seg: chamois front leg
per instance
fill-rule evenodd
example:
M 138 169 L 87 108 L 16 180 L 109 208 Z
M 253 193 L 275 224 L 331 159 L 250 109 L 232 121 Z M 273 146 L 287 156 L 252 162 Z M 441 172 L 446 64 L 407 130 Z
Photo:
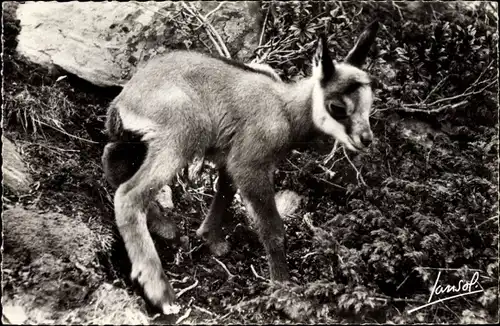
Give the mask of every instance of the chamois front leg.
M 217 256 L 225 255 L 229 250 L 229 244 L 224 239 L 222 228 L 223 224 L 227 218 L 228 213 L 228 209 L 234 197 L 236 190 L 233 185 L 232 181 L 225 168 L 220 168 L 219 171 L 218 181 L 216 185 L 217 189 L 208 214 L 199 228 L 196 232 L 197 236 L 206 240 L 210 247 L 212 253 Z
M 276 207 L 274 195 L 274 187 L 269 173 L 270 167 L 264 167 L 253 164 L 235 164 L 231 167 L 227 167 L 234 181 L 240 192 L 248 212 L 255 222 L 258 235 L 266 251 L 270 270 L 271 280 L 280 282 L 289 280 L 289 274 L 286 260 L 285 235 L 285 230 L 283 222 Z

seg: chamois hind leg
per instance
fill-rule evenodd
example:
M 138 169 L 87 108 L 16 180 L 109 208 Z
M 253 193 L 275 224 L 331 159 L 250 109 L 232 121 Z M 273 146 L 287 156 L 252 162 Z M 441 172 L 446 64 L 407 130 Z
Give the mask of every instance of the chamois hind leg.
M 114 201 L 117 226 L 122 237 L 132 265 L 131 279 L 138 281 L 143 290 L 145 297 L 150 303 L 159 308 L 166 314 L 178 313 L 178 307 L 174 305 L 176 295 L 163 270 L 161 262 L 148 229 L 146 215 L 150 204 L 154 199 L 157 193 L 165 184 L 169 184 L 181 167 L 185 166 L 185 161 L 175 150 L 165 147 L 165 142 L 151 142 L 145 161 L 131 179 L 119 186 L 116 192 Z
M 141 142 L 130 143 L 126 142 L 113 142 L 106 145 L 103 152 L 102 159 L 102 163 L 105 176 L 109 183 L 116 188 L 121 184 L 125 182 L 135 174 L 142 164 L 147 154 L 147 145 Z M 147 217 L 148 227 L 150 231 L 164 238 L 169 239 L 175 238 L 176 232 L 176 228 L 171 217 L 163 213 L 158 202 L 156 200 L 151 203 L 147 213 Z
M 232 184 L 232 181 L 225 168 L 223 167 L 218 169 L 218 175 L 217 190 L 211 204 L 210 209 L 208 214 L 196 232 L 197 236 L 203 238 L 209 245 L 212 253 L 217 256 L 221 256 L 225 254 L 229 251 L 229 244 L 224 240 L 224 236 L 222 230 L 223 223 L 228 219 L 228 212 L 227 211 L 234 197 L 236 190 Z
M 257 232 L 262 243 L 266 251 L 272 281 L 287 281 L 289 277 L 285 251 L 285 231 L 283 222 L 276 207 L 274 192 L 274 188 L 270 174 L 271 167 L 261 166 L 252 163 L 246 164 L 244 163 L 228 165 L 228 170 L 232 177 L 236 186 L 240 191 L 244 203 L 250 216 L 255 222 Z

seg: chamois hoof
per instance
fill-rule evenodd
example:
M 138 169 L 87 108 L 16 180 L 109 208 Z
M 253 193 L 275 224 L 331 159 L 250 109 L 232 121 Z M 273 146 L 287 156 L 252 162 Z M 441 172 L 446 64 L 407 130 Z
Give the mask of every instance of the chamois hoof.
M 203 225 L 196 231 L 197 237 L 202 239 L 209 245 L 211 253 L 215 256 L 219 257 L 226 255 L 229 251 L 230 247 L 228 242 L 222 239 L 220 235 L 210 230 Z
M 221 232 L 217 230 L 211 229 L 204 224 L 203 224 L 197 229 L 196 234 L 196 236 L 201 239 L 205 240 L 208 243 L 216 243 L 224 241 L 222 237 Z
M 206 240 L 207 240 L 208 237 L 211 231 L 204 227 L 203 223 L 196 231 L 196 236 L 201 239 Z
M 143 292 L 145 299 L 153 306 L 161 310 L 162 313 L 166 315 L 173 315 L 180 312 L 180 306 L 175 303 L 176 297 L 176 293 L 165 275 L 161 269 L 161 265 L 147 263 L 137 267 L 133 266 L 131 275 L 131 279 L 139 284 Z
M 162 311 L 164 315 L 175 315 L 179 313 L 180 311 L 180 306 L 175 304 L 171 304 L 165 303 L 162 307 Z

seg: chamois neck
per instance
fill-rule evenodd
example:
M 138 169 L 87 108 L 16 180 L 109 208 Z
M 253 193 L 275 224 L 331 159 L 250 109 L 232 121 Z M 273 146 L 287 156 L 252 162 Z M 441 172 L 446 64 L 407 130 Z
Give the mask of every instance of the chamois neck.
M 293 83 L 286 84 L 283 95 L 285 104 L 285 111 L 289 118 L 294 137 L 294 141 L 304 141 L 305 139 L 314 128 L 314 125 L 312 119 L 312 99 L 313 89 L 316 83 L 315 79 L 312 77 L 308 77 Z

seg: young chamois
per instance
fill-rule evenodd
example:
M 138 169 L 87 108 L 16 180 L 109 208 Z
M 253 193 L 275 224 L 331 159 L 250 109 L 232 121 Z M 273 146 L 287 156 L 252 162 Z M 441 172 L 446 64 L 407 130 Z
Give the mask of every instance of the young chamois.
M 287 281 L 289 276 L 285 253 L 285 230 L 274 200 L 274 188 L 270 170 L 297 142 L 307 141 L 315 130 L 331 136 L 352 152 L 361 150 L 370 144 L 373 137 L 369 120 L 372 103 L 372 92 L 369 75 L 361 70 L 378 29 L 378 23 L 374 22 L 365 29 L 342 63 L 331 60 L 325 36 L 320 38 L 313 60 L 312 75 L 295 83 L 285 83 L 270 69 L 256 65 L 247 65 L 194 52 L 175 51 L 153 58 L 133 76 L 109 107 L 106 126 L 110 142 L 105 147 L 103 157 L 104 171 L 109 181 L 118 187 L 114 199 L 116 222 L 132 264 L 131 277 L 140 284 L 147 300 L 168 315 L 179 310 L 175 303 L 175 293 L 163 271 L 161 262 L 148 229 L 151 225 L 148 220 L 159 218 L 153 203 L 159 189 L 172 182 L 178 172 L 196 157 L 204 157 L 216 164 L 219 176 L 216 191 L 208 215 L 196 233 L 207 241 L 215 255 L 223 253 L 228 249 L 221 232 L 222 219 L 238 188 L 248 212 L 256 223 L 257 232 L 267 254 L 271 279 L 275 281 Z

